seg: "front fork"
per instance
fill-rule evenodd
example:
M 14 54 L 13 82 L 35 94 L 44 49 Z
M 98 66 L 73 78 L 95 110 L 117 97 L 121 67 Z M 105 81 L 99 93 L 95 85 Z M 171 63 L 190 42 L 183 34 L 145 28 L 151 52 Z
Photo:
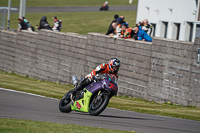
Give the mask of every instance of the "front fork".
M 98 93 L 97 97 L 94 102 L 98 102 L 102 97 L 101 89 Z
M 101 89 L 98 93 L 96 101 L 97 99 L 97 101 L 101 99 L 103 94 L 106 93 L 110 94 L 108 93 L 110 92 L 102 92 Z

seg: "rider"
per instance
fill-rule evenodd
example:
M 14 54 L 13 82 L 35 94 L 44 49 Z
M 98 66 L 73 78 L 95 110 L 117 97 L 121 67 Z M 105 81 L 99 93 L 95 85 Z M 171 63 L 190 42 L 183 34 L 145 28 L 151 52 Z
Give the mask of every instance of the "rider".
M 108 64 L 106 64 L 104 63 L 96 67 L 97 68 L 93 70 L 90 74 L 86 75 L 85 79 L 77 86 L 72 90 L 70 90 L 70 93 L 74 94 L 78 91 L 83 89 L 86 86 L 93 82 L 96 75 L 99 74 L 97 75 L 108 74 L 112 74 L 116 76 L 118 79 L 118 72 L 120 65 L 120 61 L 116 58 L 111 58 Z

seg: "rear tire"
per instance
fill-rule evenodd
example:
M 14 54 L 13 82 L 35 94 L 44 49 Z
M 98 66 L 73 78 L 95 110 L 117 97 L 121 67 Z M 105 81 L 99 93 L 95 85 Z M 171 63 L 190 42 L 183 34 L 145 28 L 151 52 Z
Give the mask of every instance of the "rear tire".
M 71 106 L 72 102 L 71 99 L 67 99 L 66 97 L 71 93 L 69 92 L 67 92 L 60 101 L 59 104 L 59 110 L 64 113 L 68 113 L 71 112 Z
M 91 102 L 89 109 L 89 114 L 93 116 L 99 115 L 107 106 L 109 102 L 109 95 L 107 94 L 103 94 L 101 98 L 99 99 L 96 97 L 99 95 L 94 96 Z

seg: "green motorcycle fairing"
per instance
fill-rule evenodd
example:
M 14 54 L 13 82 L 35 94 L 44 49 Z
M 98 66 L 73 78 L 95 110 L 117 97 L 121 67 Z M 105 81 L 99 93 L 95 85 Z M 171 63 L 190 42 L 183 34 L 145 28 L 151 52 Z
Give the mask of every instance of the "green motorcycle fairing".
M 71 105 L 71 110 L 75 111 L 88 112 L 89 112 L 89 105 L 91 97 L 93 94 L 91 92 L 84 88 L 83 90 L 87 91 L 85 92 L 84 93 L 84 98 L 80 99 L 76 101 L 72 104 Z

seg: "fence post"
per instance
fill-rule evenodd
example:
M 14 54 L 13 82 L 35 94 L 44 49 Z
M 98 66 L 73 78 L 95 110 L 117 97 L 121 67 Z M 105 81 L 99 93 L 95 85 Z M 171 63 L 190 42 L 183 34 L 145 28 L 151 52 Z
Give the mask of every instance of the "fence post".
M 10 17 L 11 5 L 11 0 L 9 0 L 8 3 L 8 9 L 7 22 L 7 29 L 11 28 L 10 27 Z

